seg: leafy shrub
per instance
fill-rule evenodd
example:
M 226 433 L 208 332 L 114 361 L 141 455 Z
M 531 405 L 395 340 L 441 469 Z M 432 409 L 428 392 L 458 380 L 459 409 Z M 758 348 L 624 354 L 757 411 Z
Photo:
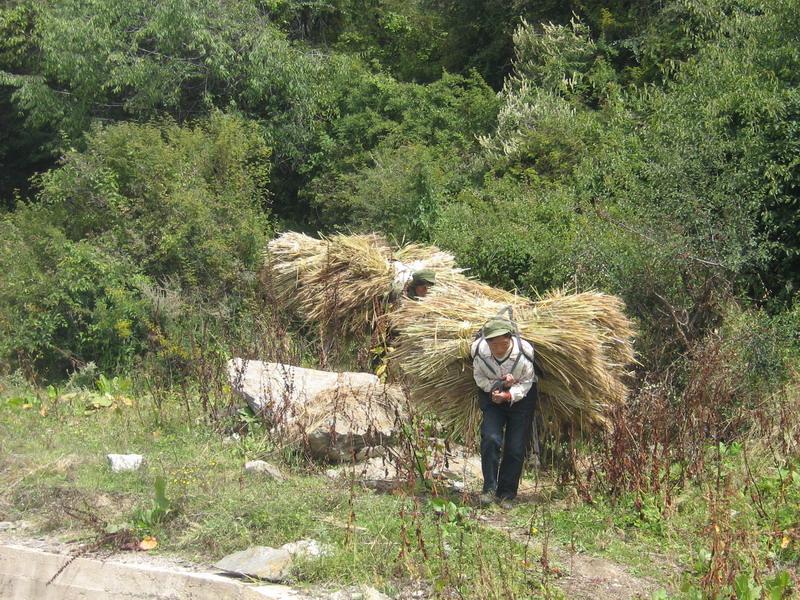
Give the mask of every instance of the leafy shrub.
M 86 139 L 87 150 L 67 153 L 61 166 L 40 176 L 40 204 L 11 213 L 2 223 L 0 261 L 6 280 L 0 294 L 0 360 L 14 364 L 22 362 L 53 375 L 92 361 L 104 372 L 111 373 L 130 364 L 131 359 L 160 338 L 159 332 L 172 315 L 157 289 L 168 287 L 202 300 L 201 305 L 236 312 L 236 303 L 252 291 L 261 252 L 268 232 L 266 187 L 269 170 L 269 151 L 256 126 L 237 117 L 218 114 L 192 127 L 181 127 L 169 121 L 160 124 L 140 125 L 126 123 L 94 129 Z
M 233 116 L 215 115 L 193 127 L 181 127 L 171 122 L 149 125 L 123 123 L 104 128 L 96 128 L 87 136 L 85 152 L 72 151 L 64 158 L 62 166 L 46 173 L 40 179 L 40 200 L 50 209 L 53 222 L 62 228 L 68 239 L 76 241 L 86 240 L 137 265 L 155 282 L 174 277 L 184 288 L 202 288 L 207 295 L 215 299 L 240 284 L 242 272 L 256 268 L 267 231 L 266 213 L 269 151 L 256 125 Z
M 427 86 L 399 83 L 385 76 L 372 75 L 351 61 L 345 61 L 335 81 L 340 115 L 323 143 L 323 151 L 308 160 L 309 183 L 300 196 L 311 201 L 313 216 L 326 227 L 355 226 L 381 228 L 399 238 L 428 239 L 435 216 L 443 197 L 469 184 L 474 170 L 470 153 L 477 148 L 476 135 L 487 133 L 494 124 L 499 100 L 476 73 L 466 77 L 444 74 L 440 80 Z M 380 217 L 386 210 L 393 214 L 387 220 Z
M 146 333 L 145 318 L 148 311 L 135 286 L 143 280 L 140 271 L 128 260 L 110 254 L 86 241 L 72 241 L 48 222 L 47 211 L 40 208 L 23 208 L 0 222 L 0 269 L 4 274 L 4 285 L 0 287 L 0 364 L 42 369 L 51 374 L 93 361 L 103 369 L 113 370 L 128 363 L 133 355 L 142 349 Z
M 430 241 L 445 196 L 450 192 L 457 177 L 457 165 L 443 157 L 438 160 L 434 159 L 435 150 L 419 145 L 411 145 L 395 149 L 384 149 L 375 155 L 375 164 L 350 175 L 339 176 L 337 193 L 325 199 L 324 206 L 325 214 L 338 221 L 366 231 L 381 230 L 400 240 Z
M 557 190 L 536 190 L 509 177 L 493 183 L 480 192 L 465 191 L 443 208 L 436 227 L 434 241 L 442 247 L 454 252 L 461 266 L 470 268 L 470 273 L 491 284 L 501 287 L 517 287 L 527 294 L 534 290 L 541 292 L 567 283 L 573 272 L 571 261 L 576 228 L 575 215 L 571 210 L 569 198 Z
M 797 335 L 800 315 L 797 308 L 773 315 L 761 310 L 743 310 L 732 307 L 726 315 L 722 332 L 727 360 L 733 372 L 738 374 L 740 385 L 738 393 L 741 402 L 755 407 L 765 398 L 777 392 L 790 381 L 800 359 L 800 340 Z

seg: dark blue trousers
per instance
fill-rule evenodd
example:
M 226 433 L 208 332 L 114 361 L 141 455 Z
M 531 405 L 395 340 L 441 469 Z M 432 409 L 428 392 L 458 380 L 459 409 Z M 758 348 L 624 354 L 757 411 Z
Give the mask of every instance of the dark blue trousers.
M 484 483 L 483 492 L 494 492 L 499 498 L 512 499 L 516 497 L 524 461 L 530 438 L 534 407 L 538 395 L 536 382 L 526 397 L 514 404 L 494 404 L 489 393 L 479 390 L 479 402 L 483 417 L 481 428 L 481 458 Z

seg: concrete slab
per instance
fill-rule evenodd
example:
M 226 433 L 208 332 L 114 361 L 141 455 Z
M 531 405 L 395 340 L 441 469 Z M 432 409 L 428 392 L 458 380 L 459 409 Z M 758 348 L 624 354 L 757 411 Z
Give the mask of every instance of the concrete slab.
M 117 561 L 113 558 L 103 561 L 92 558 L 78 558 L 66 567 L 51 584 L 46 584 L 62 566 L 70 560 L 69 556 L 14 544 L 0 544 L 0 600 L 105 600 L 109 599 L 144 600 L 270 600 L 305 600 L 310 598 L 284 585 L 253 585 L 212 573 L 183 570 L 179 568 Z

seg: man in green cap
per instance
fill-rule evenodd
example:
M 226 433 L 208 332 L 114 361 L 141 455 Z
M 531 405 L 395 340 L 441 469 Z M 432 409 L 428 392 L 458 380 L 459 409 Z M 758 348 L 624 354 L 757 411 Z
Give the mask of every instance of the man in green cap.
M 426 296 L 431 286 L 435 285 L 436 273 L 431 269 L 424 268 L 414 271 L 410 282 L 407 288 L 406 293 L 407 297 L 414 300 Z
M 474 379 L 479 389 L 479 402 L 483 417 L 481 428 L 481 458 L 484 483 L 480 500 L 483 505 L 496 500 L 507 507 L 516 497 L 531 429 L 533 412 L 537 394 L 536 379 L 533 361 L 534 351 L 532 345 L 516 334 L 514 325 L 509 319 L 493 318 L 486 323 L 471 347 Z

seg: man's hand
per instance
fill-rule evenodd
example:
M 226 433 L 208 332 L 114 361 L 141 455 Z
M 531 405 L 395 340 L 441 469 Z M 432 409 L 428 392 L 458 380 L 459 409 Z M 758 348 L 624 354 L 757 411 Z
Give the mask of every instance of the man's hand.
M 506 402 L 510 402 L 511 398 L 511 393 L 507 391 L 494 390 L 491 397 L 493 403 L 497 404 L 501 404 Z
M 515 383 L 515 379 L 510 373 L 505 375 L 502 379 L 503 383 L 503 388 L 508 389 Z

